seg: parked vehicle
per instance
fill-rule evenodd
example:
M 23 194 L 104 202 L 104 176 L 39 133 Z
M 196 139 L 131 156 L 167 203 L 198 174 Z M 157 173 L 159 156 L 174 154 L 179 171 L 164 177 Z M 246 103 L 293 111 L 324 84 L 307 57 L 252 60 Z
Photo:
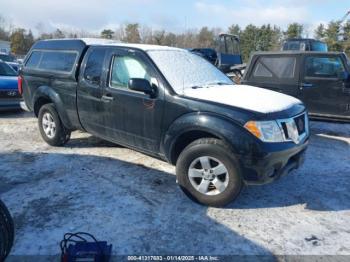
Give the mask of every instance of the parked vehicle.
M 328 52 L 328 47 L 326 43 L 319 40 L 303 38 L 293 38 L 285 41 L 282 47 L 282 51 L 313 51 L 324 52 Z
M 231 67 L 242 63 L 242 59 L 240 51 L 240 45 L 238 36 L 233 35 L 229 34 L 220 34 L 216 40 L 216 44 L 215 48 L 196 48 L 190 49 L 191 52 L 201 56 L 206 59 L 210 62 L 215 65 L 222 71 L 225 73 L 231 72 L 230 66 Z
M 7 63 L 0 61 L 0 110 L 7 110 L 20 109 L 22 105 L 20 105 L 22 100 L 21 96 L 18 91 L 18 79 L 17 72 L 14 71 Z
M 347 61 L 346 55 L 342 53 L 332 52 L 261 52 L 253 54 L 242 83 L 272 90 L 291 95 L 303 101 L 308 109 L 310 116 L 317 119 L 326 119 L 350 122 L 350 67 Z
M 236 198 L 244 184 L 260 184 L 270 182 L 300 166 L 308 143 L 309 134 L 307 113 L 303 104 L 295 98 L 270 91 L 248 86 L 237 86 L 219 70 L 204 59 L 185 50 L 176 48 L 146 45 L 124 44 L 108 41 L 80 39 L 82 40 L 47 40 L 37 42 L 30 51 L 20 72 L 24 99 L 29 109 L 33 110 L 38 119 L 40 133 L 45 141 L 52 146 L 62 146 L 69 140 L 71 132 L 75 130 L 82 130 L 106 140 L 132 148 L 175 165 L 178 182 L 185 193 L 193 199 L 203 204 L 215 206 L 224 206 Z
M 14 225 L 13 220 L 7 208 L 4 203 L 0 200 L 0 261 L 5 261 L 6 258 L 9 254 L 11 250 L 13 244 L 14 238 Z
M 215 48 L 194 48 L 189 50 L 191 52 L 204 58 L 217 67 L 236 83 L 238 83 L 242 76 L 242 70 L 243 72 L 247 64 L 243 64 L 240 48 L 240 44 L 239 37 L 235 35 L 227 34 L 220 34 L 215 42 Z
M 15 57 L 16 56 L 14 56 L 10 54 L 4 53 L 0 53 L 0 61 L 6 62 L 9 66 L 10 65 L 17 73 L 19 69 L 19 64 Z

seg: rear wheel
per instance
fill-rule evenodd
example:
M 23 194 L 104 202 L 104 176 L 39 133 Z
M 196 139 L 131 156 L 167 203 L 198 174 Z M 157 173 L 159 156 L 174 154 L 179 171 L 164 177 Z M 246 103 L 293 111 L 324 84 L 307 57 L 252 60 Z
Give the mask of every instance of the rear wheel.
M 46 104 L 41 107 L 39 111 L 38 118 L 39 129 L 42 137 L 49 145 L 56 146 L 61 146 L 65 144 L 69 141 L 71 132 L 64 127 L 55 108 L 53 104 Z
M 7 208 L 1 200 L 0 201 L 0 261 L 5 261 L 5 259 L 8 255 L 9 254 L 13 244 L 14 238 L 14 226 L 12 218 Z
M 187 196 L 199 203 L 217 207 L 224 206 L 233 201 L 239 194 L 243 185 L 238 162 L 229 146 L 221 140 L 209 138 L 203 138 L 195 141 L 186 147 L 180 155 L 176 167 L 177 178 L 180 186 Z

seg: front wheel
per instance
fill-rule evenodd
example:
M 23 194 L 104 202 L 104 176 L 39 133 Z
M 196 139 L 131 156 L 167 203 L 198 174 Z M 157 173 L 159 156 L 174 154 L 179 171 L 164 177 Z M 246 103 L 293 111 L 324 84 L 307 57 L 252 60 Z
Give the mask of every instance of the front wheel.
M 56 110 L 53 104 L 46 104 L 41 107 L 39 111 L 38 118 L 39 129 L 42 137 L 49 145 L 54 146 L 62 146 L 67 143 L 70 138 L 70 131 L 67 130 L 62 123 Z
M 181 188 L 185 194 L 195 201 L 201 204 L 218 207 L 225 206 L 234 200 L 239 194 L 242 188 L 243 184 L 240 172 L 239 164 L 229 146 L 221 140 L 209 138 L 203 138 L 195 141 L 186 147 L 180 155 L 176 165 L 176 171 L 177 179 Z

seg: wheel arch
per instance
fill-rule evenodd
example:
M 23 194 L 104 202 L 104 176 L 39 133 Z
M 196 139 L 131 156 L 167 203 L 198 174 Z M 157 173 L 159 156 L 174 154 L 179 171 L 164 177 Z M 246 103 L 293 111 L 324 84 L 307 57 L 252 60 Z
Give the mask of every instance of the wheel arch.
M 62 122 L 64 126 L 68 129 L 72 129 L 72 126 L 67 114 L 64 108 L 64 105 L 60 97 L 51 87 L 47 86 L 40 86 L 36 91 L 33 97 L 33 108 L 35 116 L 38 117 L 40 109 L 43 105 L 50 103 L 53 103 Z
M 166 158 L 171 164 L 175 164 L 180 154 L 189 144 L 198 139 L 205 138 L 214 138 L 219 139 L 227 143 L 231 148 L 234 153 L 238 153 L 242 151 L 242 147 L 246 147 L 247 145 L 243 143 L 241 137 L 245 135 L 243 128 L 225 118 L 209 113 L 195 113 L 191 114 L 188 114 L 177 119 L 173 123 L 169 128 L 164 137 L 162 145 Z
M 176 164 L 178 158 L 182 151 L 190 144 L 196 140 L 203 138 L 213 138 L 220 139 L 218 136 L 211 132 L 200 130 L 202 129 L 194 129 L 185 132 L 178 136 L 174 142 L 170 154 L 170 161 L 172 164 Z

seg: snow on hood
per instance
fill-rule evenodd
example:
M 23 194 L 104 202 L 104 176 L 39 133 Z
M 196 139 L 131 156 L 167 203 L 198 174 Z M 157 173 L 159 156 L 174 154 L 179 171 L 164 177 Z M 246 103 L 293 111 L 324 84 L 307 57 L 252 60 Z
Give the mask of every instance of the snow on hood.
M 293 97 L 276 92 L 261 88 L 245 85 L 215 85 L 206 87 L 194 89 L 185 89 L 184 94 L 186 96 L 204 100 L 211 101 L 236 107 L 263 113 L 270 113 L 282 111 L 288 109 L 297 104 L 303 103 L 301 101 Z

